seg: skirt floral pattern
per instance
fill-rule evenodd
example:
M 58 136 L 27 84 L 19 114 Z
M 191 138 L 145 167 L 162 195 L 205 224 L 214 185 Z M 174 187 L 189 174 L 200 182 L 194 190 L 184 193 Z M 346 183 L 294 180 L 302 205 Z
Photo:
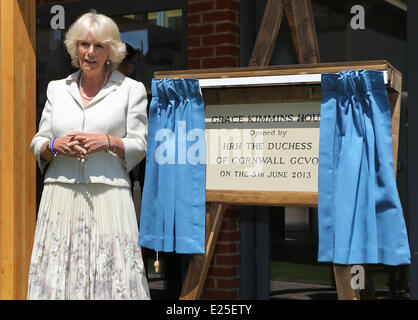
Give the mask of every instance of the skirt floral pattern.
M 138 234 L 138 226 L 134 206 L 129 188 L 117 187 L 101 184 L 81 184 L 47 183 L 44 188 L 39 209 L 28 280 L 28 299 L 74 299 L 78 300 L 93 299 L 105 300 L 112 299 L 150 299 L 150 295 L 140 248 L 137 244 Z

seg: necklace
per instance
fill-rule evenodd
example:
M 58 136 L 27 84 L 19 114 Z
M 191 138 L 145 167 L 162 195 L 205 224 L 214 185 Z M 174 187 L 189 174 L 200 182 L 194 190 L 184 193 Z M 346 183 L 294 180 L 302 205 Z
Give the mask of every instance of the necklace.
M 80 78 L 79 85 L 79 91 L 81 96 L 85 99 L 90 101 L 94 99 L 94 98 L 97 94 L 95 96 L 91 97 L 89 97 L 83 94 L 82 91 L 82 86 L 84 77 L 84 73 L 83 72 Z M 102 86 L 98 92 L 100 92 L 103 88 L 105 85 L 107 81 L 107 73 L 106 71 L 105 78 L 104 82 Z

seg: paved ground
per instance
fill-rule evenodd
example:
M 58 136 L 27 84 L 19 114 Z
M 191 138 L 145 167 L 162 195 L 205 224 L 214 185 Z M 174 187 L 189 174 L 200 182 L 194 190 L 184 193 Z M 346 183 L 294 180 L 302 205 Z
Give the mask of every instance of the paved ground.
M 337 293 L 334 287 L 322 285 L 295 282 L 273 281 L 270 284 L 271 295 L 270 299 L 275 300 L 337 300 L 338 298 Z M 387 291 L 377 290 L 376 295 L 378 300 L 409 300 L 409 293 L 397 293 L 391 294 Z
M 329 286 L 305 283 L 278 281 L 272 281 L 270 284 L 271 300 L 337 300 L 338 298 L 335 288 Z M 157 278 L 150 278 L 149 283 L 150 291 L 151 295 L 151 299 L 158 300 L 164 299 L 165 281 Z M 378 300 L 409 300 L 409 293 L 401 293 L 391 294 L 386 291 L 377 291 L 376 294 Z

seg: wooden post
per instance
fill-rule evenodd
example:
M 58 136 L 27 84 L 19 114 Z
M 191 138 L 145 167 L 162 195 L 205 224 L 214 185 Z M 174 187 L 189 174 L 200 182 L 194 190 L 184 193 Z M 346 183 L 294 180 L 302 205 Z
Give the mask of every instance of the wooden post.
M 395 175 L 397 174 L 397 169 L 398 151 L 399 141 L 400 119 L 401 100 L 402 84 L 402 76 L 399 71 L 395 71 L 391 73 L 391 81 L 393 84 L 393 88 L 388 89 L 388 98 L 391 109 L 392 119 L 392 130 L 393 152 L 393 156 Z
M 317 38 L 311 1 L 309 0 L 268 0 L 258 34 L 252 55 L 248 66 L 266 66 L 270 64 L 270 61 L 277 37 L 284 12 L 285 12 L 290 28 L 299 63 L 303 64 L 320 62 L 319 48 Z
M 310 0 L 284 0 L 284 7 L 291 32 L 299 63 L 301 64 L 316 63 L 320 62 L 319 50 L 313 14 L 311 2 Z
M 260 27 L 250 61 L 248 66 L 265 66 L 269 65 L 276 40 L 282 19 L 283 15 L 283 4 L 281 0 L 268 0 Z
M 352 265 L 345 265 L 333 264 L 334 273 L 335 277 L 337 291 L 339 300 L 360 300 L 360 290 L 351 288 L 351 282 L 352 276 L 351 271 Z
M 27 290 L 27 277 L 32 247 L 36 215 L 36 175 L 34 158 L 29 149 L 29 144 L 36 130 L 36 67 L 35 50 L 36 16 L 35 1 L 17 0 L 0 0 L 0 81 L 1 85 L 0 98 L 0 299 L 25 299 Z

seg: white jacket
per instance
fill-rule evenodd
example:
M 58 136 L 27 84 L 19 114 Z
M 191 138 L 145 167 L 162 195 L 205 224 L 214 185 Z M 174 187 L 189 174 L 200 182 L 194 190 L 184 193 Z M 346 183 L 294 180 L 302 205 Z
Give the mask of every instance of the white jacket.
M 66 136 L 69 132 L 104 133 L 121 138 L 125 149 L 125 160 L 120 159 L 117 155 L 111 152 L 103 151 L 89 154 L 87 161 L 77 159 L 58 154 L 52 160 L 46 173 L 44 182 L 81 183 L 100 183 L 117 186 L 130 186 L 128 172 L 140 162 L 145 156 L 147 144 L 147 94 L 143 84 L 127 77 L 115 70 L 104 87 L 86 107 L 82 106 L 81 97 L 78 89 L 77 81 L 80 70 L 64 79 L 49 82 L 47 90 L 47 99 L 39 125 L 39 130 L 32 140 L 30 147 L 34 154 L 42 173 L 48 161 L 41 159 L 40 152 L 42 145 L 55 137 Z

